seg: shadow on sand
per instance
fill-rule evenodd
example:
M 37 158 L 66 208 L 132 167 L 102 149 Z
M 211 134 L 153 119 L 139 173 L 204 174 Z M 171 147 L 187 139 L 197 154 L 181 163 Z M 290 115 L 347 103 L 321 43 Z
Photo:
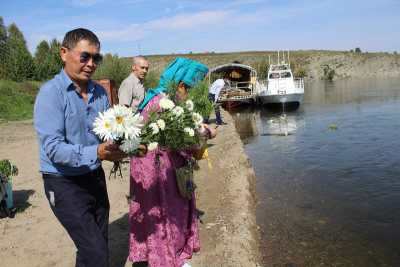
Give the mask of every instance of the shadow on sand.
M 117 267 L 124 267 L 127 260 L 129 247 L 129 229 L 128 214 L 125 215 L 109 224 L 109 238 L 110 260 L 110 266 Z

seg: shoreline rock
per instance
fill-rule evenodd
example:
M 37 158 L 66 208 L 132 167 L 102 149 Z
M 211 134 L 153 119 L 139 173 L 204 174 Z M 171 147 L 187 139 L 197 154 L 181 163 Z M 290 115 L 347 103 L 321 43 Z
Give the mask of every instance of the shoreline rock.
M 198 186 L 197 207 L 206 213 L 201 217 L 203 222 L 200 226 L 200 238 L 202 245 L 201 252 L 192 259 L 193 266 L 260 266 L 259 235 L 257 230 L 256 217 L 255 175 L 248 158 L 245 153 L 242 142 L 235 128 L 233 119 L 227 112 L 223 112 L 224 120 L 229 124 L 219 127 L 216 139 L 210 140 L 209 157 L 212 167 L 208 166 L 207 160 L 199 161 L 200 169 L 195 175 L 195 180 Z

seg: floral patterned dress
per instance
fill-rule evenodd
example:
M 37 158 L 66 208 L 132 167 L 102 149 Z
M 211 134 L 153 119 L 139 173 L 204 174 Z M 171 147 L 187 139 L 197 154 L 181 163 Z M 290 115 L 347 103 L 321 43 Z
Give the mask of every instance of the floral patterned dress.
M 191 156 L 190 152 L 184 151 L 175 152 L 166 150 L 157 149 L 150 151 L 143 157 L 131 157 L 130 186 L 132 199 L 129 210 L 130 232 L 129 260 L 133 262 L 147 261 L 150 267 L 181 267 L 187 259 L 191 258 L 192 254 L 200 249 L 198 230 L 198 221 L 195 206 L 195 196 L 190 201 L 180 196 L 176 182 L 175 169 L 184 165 L 187 159 Z M 159 110 L 159 101 L 163 95 L 157 95 L 150 101 L 142 112 L 145 121 L 151 112 Z

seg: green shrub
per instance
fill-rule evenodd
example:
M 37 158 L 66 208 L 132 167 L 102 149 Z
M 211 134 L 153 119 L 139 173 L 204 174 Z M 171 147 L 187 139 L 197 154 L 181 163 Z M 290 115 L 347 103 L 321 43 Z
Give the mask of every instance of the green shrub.
M 207 81 L 202 81 L 189 90 L 189 97 L 194 103 L 194 111 L 199 113 L 200 114 L 204 117 L 209 117 L 209 116 L 213 109 L 213 105 L 208 99 L 208 85 Z
M 147 88 L 153 88 L 157 87 L 159 82 L 159 78 L 160 74 L 159 73 L 154 71 L 149 71 L 144 81 L 144 87 Z
M 8 121 L 30 119 L 33 117 L 33 109 L 35 98 L 41 83 L 39 82 L 25 82 L 19 83 L 10 81 L 0 80 L 0 121 Z
M 128 59 L 120 58 L 116 55 L 106 54 L 101 65 L 97 69 L 92 79 L 109 79 L 114 80 L 117 86 L 118 87 L 126 77 L 130 74 L 131 70 L 131 61 Z
M 2 159 L 4 160 L 0 160 L 0 176 L 5 177 L 8 181 L 12 181 L 12 176 L 14 176 L 18 175 L 18 168 L 14 165 L 12 164 L 10 160 L 6 159 Z

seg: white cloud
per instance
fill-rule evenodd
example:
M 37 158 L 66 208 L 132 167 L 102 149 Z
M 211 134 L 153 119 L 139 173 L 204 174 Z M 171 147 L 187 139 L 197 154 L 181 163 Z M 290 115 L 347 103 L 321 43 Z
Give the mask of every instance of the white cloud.
M 148 22 L 145 24 L 145 28 L 152 30 L 173 30 L 196 29 L 211 26 L 224 21 L 228 16 L 230 12 L 228 11 L 206 11 L 193 14 L 180 14 L 172 17 L 159 19 Z
M 114 41 L 136 41 L 145 38 L 147 34 L 153 33 L 156 31 L 180 31 L 191 30 L 206 29 L 211 26 L 220 24 L 225 22 L 231 11 L 205 11 L 191 14 L 181 14 L 170 17 L 166 17 L 145 22 L 141 24 L 131 24 L 124 28 L 104 31 L 99 31 L 98 33 L 101 40 Z
M 145 36 L 145 31 L 141 25 L 137 24 L 132 24 L 124 28 L 118 30 L 98 31 L 97 33 L 101 41 L 113 41 L 117 42 L 126 41 L 135 41 L 143 39 Z
M 74 1 L 70 2 L 72 5 L 85 7 L 92 6 L 99 2 L 99 0 L 72 0 Z
M 257 4 L 258 4 L 262 3 L 267 4 L 265 3 L 269 1 L 261 0 L 236 0 L 231 2 L 227 5 L 230 7 L 234 7 L 246 5 Z

